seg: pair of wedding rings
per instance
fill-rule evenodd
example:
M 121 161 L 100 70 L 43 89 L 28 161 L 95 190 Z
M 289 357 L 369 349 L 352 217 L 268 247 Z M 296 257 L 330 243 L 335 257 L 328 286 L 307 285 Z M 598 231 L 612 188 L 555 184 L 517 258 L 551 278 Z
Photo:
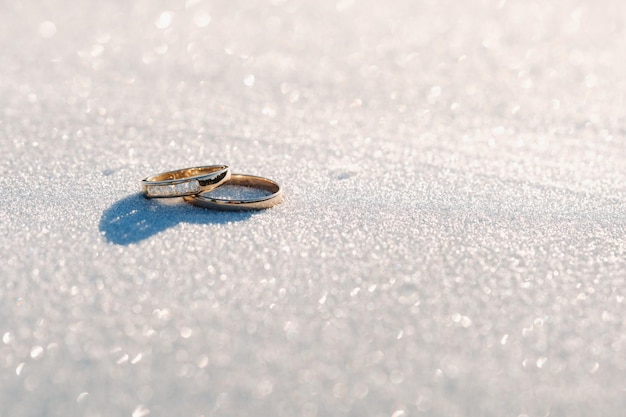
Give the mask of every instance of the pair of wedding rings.
M 187 168 L 162 173 L 145 178 L 141 182 L 142 190 L 146 198 L 165 198 L 182 197 L 188 202 L 197 206 L 220 210 L 256 210 L 269 208 L 281 202 L 282 198 L 282 190 L 276 182 L 262 177 L 242 174 L 231 174 L 229 167 L 225 165 L 212 165 Z M 259 197 L 240 199 L 229 199 L 213 197 L 208 193 L 224 184 L 247 187 L 263 190 L 270 193 Z

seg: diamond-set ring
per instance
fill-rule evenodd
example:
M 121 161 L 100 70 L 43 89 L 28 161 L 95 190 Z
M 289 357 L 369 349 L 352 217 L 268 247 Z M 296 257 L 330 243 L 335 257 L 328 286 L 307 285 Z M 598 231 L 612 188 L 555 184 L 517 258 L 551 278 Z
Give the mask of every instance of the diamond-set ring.
M 178 197 L 196 194 L 203 191 L 209 191 L 221 185 L 230 179 L 230 170 L 228 166 L 224 165 L 210 165 L 197 167 L 185 168 L 166 172 L 151 176 L 146 178 L 141 181 L 143 191 L 148 198 Z

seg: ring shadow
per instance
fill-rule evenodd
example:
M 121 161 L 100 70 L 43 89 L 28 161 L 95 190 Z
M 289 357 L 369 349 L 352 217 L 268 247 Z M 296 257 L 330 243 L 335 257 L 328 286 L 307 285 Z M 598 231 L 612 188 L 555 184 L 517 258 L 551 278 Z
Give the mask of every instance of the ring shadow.
M 186 203 L 181 203 L 179 199 L 147 199 L 140 192 L 124 198 L 105 210 L 100 220 L 99 229 L 106 240 L 117 245 L 126 245 L 139 242 L 182 222 L 196 224 L 223 224 L 249 219 L 254 212 L 246 211 L 236 212 L 220 211 L 198 208 Z

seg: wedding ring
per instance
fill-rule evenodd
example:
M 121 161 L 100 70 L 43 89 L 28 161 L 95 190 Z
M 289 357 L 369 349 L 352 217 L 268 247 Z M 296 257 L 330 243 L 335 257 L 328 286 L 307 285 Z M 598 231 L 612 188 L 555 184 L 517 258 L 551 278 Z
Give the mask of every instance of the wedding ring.
M 214 189 L 229 180 L 231 176 L 229 167 L 225 165 L 212 165 L 180 169 L 162 173 L 152 176 L 146 178 L 141 181 L 142 190 L 147 198 L 169 198 L 174 197 L 187 196 Z
M 261 177 L 251 175 L 237 174 L 232 174 L 229 181 L 225 182 L 228 185 L 243 186 L 268 191 L 270 194 L 255 198 L 243 199 L 234 199 L 216 198 L 209 196 L 207 192 L 202 192 L 198 194 L 184 197 L 185 201 L 198 206 L 212 209 L 221 210 L 237 211 L 244 210 L 257 210 L 269 208 L 281 202 L 282 200 L 282 191 L 280 186 L 274 181 Z

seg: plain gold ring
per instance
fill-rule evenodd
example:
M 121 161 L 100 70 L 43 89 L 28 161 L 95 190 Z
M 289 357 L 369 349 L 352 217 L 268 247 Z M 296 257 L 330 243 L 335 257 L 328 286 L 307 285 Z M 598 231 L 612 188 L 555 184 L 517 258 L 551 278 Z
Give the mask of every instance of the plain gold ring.
M 268 191 L 270 194 L 258 198 L 240 199 L 233 199 L 215 198 L 208 195 L 206 191 L 197 194 L 183 197 L 186 201 L 197 206 L 211 209 L 232 211 L 253 210 L 257 210 L 266 209 L 278 204 L 282 201 L 282 190 L 278 183 L 269 179 L 252 175 L 238 174 L 232 174 L 229 180 L 224 184 L 248 187 Z
M 145 178 L 141 182 L 142 190 L 146 198 L 168 198 L 194 195 L 204 191 L 209 191 L 223 184 L 230 179 L 231 176 L 229 167 L 225 165 L 212 165 L 208 166 L 192 167 L 162 173 Z

